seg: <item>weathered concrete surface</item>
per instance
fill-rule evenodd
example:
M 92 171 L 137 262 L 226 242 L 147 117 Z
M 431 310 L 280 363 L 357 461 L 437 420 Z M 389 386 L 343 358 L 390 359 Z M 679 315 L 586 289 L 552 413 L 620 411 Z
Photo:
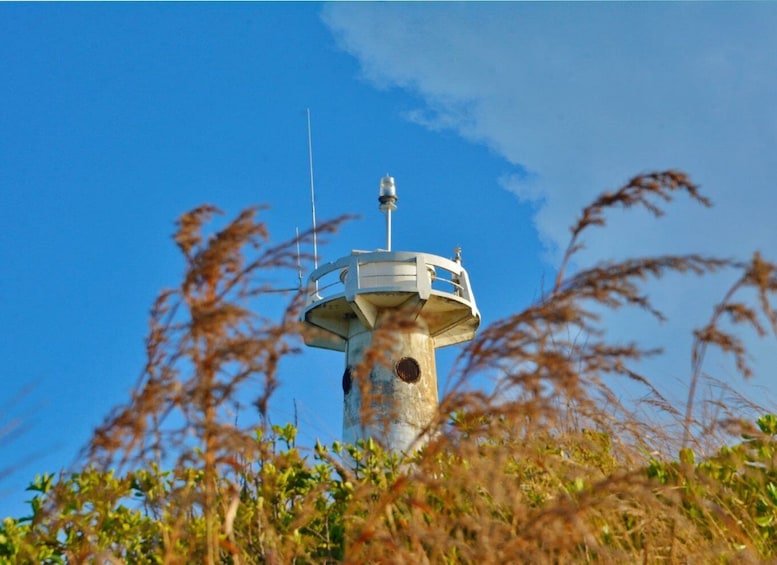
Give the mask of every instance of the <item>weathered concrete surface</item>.
M 392 451 L 406 451 L 420 446 L 419 437 L 434 420 L 438 406 L 437 386 L 434 343 L 420 319 L 415 329 L 389 330 L 374 332 L 368 331 L 355 320 L 353 326 L 354 332 L 348 339 L 346 366 L 352 369 L 352 385 L 344 397 L 343 441 L 350 443 L 371 437 Z M 420 378 L 412 383 L 405 382 L 397 376 L 395 369 L 396 363 L 407 356 L 416 360 L 420 368 Z M 378 356 L 374 364 L 364 363 L 365 355 L 371 358 Z M 375 351 L 371 351 L 374 338 L 376 340 Z

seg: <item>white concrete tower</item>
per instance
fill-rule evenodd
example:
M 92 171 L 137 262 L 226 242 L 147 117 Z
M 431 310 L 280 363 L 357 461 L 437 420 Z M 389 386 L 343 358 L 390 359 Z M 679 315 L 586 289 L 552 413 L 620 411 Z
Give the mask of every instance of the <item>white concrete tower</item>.
M 318 330 L 306 338 L 306 345 L 345 352 L 343 441 L 349 443 L 371 437 L 393 452 L 407 451 L 420 446 L 419 436 L 434 419 L 439 403 L 434 349 L 471 340 L 480 322 L 480 317 L 458 249 L 454 260 L 419 252 L 397 252 L 391 250 L 391 214 L 396 208 L 397 196 L 393 178 L 388 176 L 381 180 L 379 201 L 381 210 L 386 213 L 387 249 L 372 252 L 354 251 L 348 256 L 320 266 L 310 275 L 306 302 L 303 313 L 304 322 Z M 368 398 L 369 406 L 362 405 Z

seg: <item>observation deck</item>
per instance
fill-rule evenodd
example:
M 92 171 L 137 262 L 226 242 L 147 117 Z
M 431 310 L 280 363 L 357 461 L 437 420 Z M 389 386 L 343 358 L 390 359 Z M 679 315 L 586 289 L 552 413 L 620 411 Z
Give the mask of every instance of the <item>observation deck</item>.
M 371 252 L 354 251 L 350 255 L 320 266 L 310 276 L 307 296 L 302 316 L 305 322 L 321 330 L 306 337 L 306 345 L 345 352 L 347 340 L 356 332 L 375 329 L 385 311 L 403 310 L 414 320 L 420 317 L 427 328 L 435 349 L 471 340 L 480 323 L 480 314 L 475 303 L 467 273 L 460 262 L 425 253 L 415 252 L 376 251 Z

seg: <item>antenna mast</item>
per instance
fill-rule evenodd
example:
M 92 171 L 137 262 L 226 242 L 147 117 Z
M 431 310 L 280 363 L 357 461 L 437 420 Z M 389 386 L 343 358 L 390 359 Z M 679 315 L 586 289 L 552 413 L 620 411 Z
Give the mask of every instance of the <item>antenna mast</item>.
M 312 224 L 313 232 L 313 249 L 314 269 L 317 269 L 318 265 L 317 240 L 316 214 L 315 205 L 314 177 L 313 170 L 312 140 L 310 110 L 308 107 L 307 112 L 308 147 L 309 151 L 309 173 L 310 177 L 311 199 Z
M 295 228 L 296 234 L 296 241 L 297 263 L 299 284 L 299 288 L 302 289 L 303 287 L 303 273 L 301 264 L 300 245 L 299 228 L 297 227 Z

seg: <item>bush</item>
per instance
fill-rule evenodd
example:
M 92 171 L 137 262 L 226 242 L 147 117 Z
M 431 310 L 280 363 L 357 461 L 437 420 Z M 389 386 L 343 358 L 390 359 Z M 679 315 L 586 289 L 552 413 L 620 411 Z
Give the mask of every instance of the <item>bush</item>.
M 484 329 L 461 353 L 453 390 L 443 400 L 423 451 L 406 456 L 385 453 L 375 441 L 299 449 L 294 426 L 271 426 L 267 420 L 267 405 L 277 385 L 279 360 L 300 349 L 299 293 L 295 291 L 279 319 L 262 313 L 279 293 L 268 282 L 275 269 L 297 269 L 297 241 L 270 246 L 266 228 L 249 209 L 212 236 L 203 234 L 216 209 L 205 205 L 181 217 L 175 239 L 187 263 L 181 287 L 162 293 L 152 309 L 144 375 L 127 405 L 110 414 L 85 451 L 81 470 L 68 475 L 37 477 L 32 485 L 31 516 L 6 519 L 0 529 L 0 560 L 10 563 L 183 563 L 478 562 L 482 563 L 588 561 L 618 562 L 764 560 L 777 559 L 776 416 L 765 414 L 753 426 L 730 412 L 714 421 L 699 420 L 696 393 L 710 347 L 732 355 L 742 376 L 750 375 L 744 343 L 734 330 L 747 325 L 762 334 L 777 327 L 770 301 L 777 285 L 774 266 L 756 254 L 748 263 L 696 255 L 650 257 L 602 263 L 567 274 L 587 230 L 604 225 L 607 210 L 640 206 L 660 216 L 660 204 L 682 193 L 704 205 L 710 204 L 683 173 L 671 171 L 637 176 L 615 192 L 601 195 L 580 214 L 552 289 L 539 302 Z M 705 274 L 724 269 L 737 270 L 738 278 L 705 325 L 695 332 L 687 406 L 673 407 L 649 379 L 630 368 L 636 360 L 655 353 L 638 345 L 606 342 L 596 313 L 602 308 L 636 307 L 662 318 L 639 285 L 670 272 Z M 682 439 L 666 434 L 650 441 L 648 428 L 604 383 L 613 375 L 633 379 L 646 387 L 651 405 L 682 425 Z M 721 430 L 732 440 L 702 458 L 697 438 Z M 469 383 L 481 375 L 499 375 L 492 391 L 474 389 Z M 257 414 L 251 425 L 235 426 L 235 412 Z M 250 407 L 240 402 L 258 381 L 262 386 Z M 754 290 L 757 302 L 753 307 L 738 298 Z M 332 233 L 340 220 L 325 225 L 319 232 Z

